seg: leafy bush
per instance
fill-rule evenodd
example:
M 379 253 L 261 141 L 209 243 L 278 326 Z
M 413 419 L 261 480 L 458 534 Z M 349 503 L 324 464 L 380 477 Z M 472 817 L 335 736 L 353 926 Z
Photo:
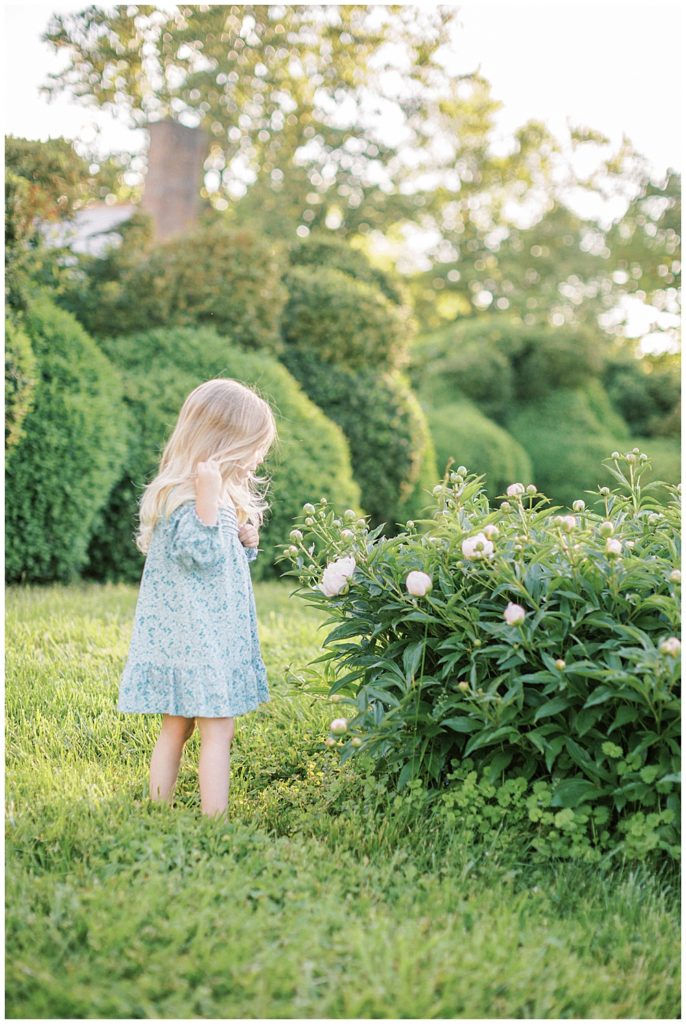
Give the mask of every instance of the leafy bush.
M 280 351 L 279 320 L 286 296 L 281 280 L 283 267 L 280 254 L 274 246 L 246 229 L 236 230 L 219 220 L 205 224 L 182 236 L 153 246 L 140 244 L 145 235 L 145 218 L 137 217 L 132 231 L 124 232 L 122 246 L 111 250 L 104 259 L 91 257 L 81 261 L 84 276 L 63 300 L 96 337 L 123 335 L 160 326 L 211 326 L 245 348 Z
M 529 483 L 534 477 L 530 458 L 522 446 L 498 424 L 488 418 L 469 400 L 461 398 L 448 403 L 425 408 L 431 432 L 436 449 L 439 472 L 443 474 L 450 457 L 457 464 L 478 465 L 484 473 L 487 492 L 491 498 L 501 493 L 512 480 L 523 480 Z
M 513 408 L 507 420 L 507 429 L 526 451 L 532 462 L 534 482 L 555 502 L 569 506 L 584 487 L 593 487 L 602 482 L 601 459 L 606 451 L 626 445 L 631 438 L 626 425 L 612 407 L 598 380 L 589 382 L 584 388 L 557 390 L 538 400 Z
M 360 487 L 362 505 L 375 523 L 386 522 L 392 532 L 394 522 L 402 518 L 406 503 L 418 483 L 424 461 L 428 456 L 428 428 L 425 417 L 403 374 L 398 371 L 382 373 L 374 369 L 354 369 L 325 363 L 303 350 L 296 349 L 285 352 L 282 360 L 310 398 L 343 430 L 349 446 L 354 476 Z M 435 466 L 429 462 L 428 468 L 434 475 L 431 485 L 435 482 Z M 420 504 L 426 504 L 426 500 L 419 495 Z
M 88 574 L 99 579 L 139 581 L 144 559 L 134 543 L 140 494 L 156 471 L 160 455 L 187 394 L 202 381 L 217 376 L 230 376 L 256 389 L 274 408 L 280 440 L 265 462 L 265 473 L 273 478 L 268 499 L 272 504 L 260 534 L 261 553 L 251 570 L 255 580 L 270 574 L 273 544 L 284 540 L 304 498 L 324 496 L 359 509 L 359 490 L 352 477 L 347 446 L 341 431 L 305 396 L 285 368 L 265 354 L 247 351 L 227 341 L 209 328 L 179 328 L 166 330 L 162 329 L 115 339 L 103 339 L 103 347 L 124 377 L 125 400 L 136 428 L 131 439 L 125 467 L 96 528 L 90 545 Z
M 37 362 L 29 339 L 22 327 L 9 317 L 5 322 L 5 409 L 6 413 L 5 432 L 5 450 L 15 446 L 23 435 L 23 421 L 33 404 L 37 379 Z
M 319 232 L 300 240 L 292 246 L 289 256 L 291 265 L 305 267 L 329 267 L 340 271 L 376 287 L 391 301 L 399 305 L 410 305 L 410 300 L 400 284 L 389 274 L 379 268 L 373 267 L 364 253 L 354 248 L 346 241 L 337 237 Z
M 538 399 L 559 388 L 577 388 L 599 377 L 604 364 L 602 350 L 595 335 L 581 328 L 550 328 L 543 325 L 526 326 L 516 317 L 495 314 L 481 316 L 461 322 L 421 339 L 412 347 L 413 377 L 421 392 L 434 397 L 434 401 L 453 400 L 458 392 L 476 402 L 484 414 L 505 425 L 512 402 L 526 403 Z
M 544 508 L 545 495 L 516 483 L 498 511 L 491 511 L 479 477 L 456 472 L 436 487 L 434 515 L 394 538 L 381 538 L 345 512 L 342 531 L 328 502 L 307 507 L 282 556 L 299 582 L 296 592 L 307 602 L 327 609 L 332 628 L 322 644 L 325 653 L 311 664 L 313 676 L 350 716 L 333 721 L 328 745 L 339 745 L 343 760 L 360 751 L 393 776 L 399 789 L 418 777 L 438 786 L 450 781 L 449 768 L 468 759 L 493 782 L 506 777 L 537 781 L 529 807 L 533 818 L 554 829 L 590 831 L 590 838 L 637 857 L 652 849 L 679 857 L 680 607 L 680 487 L 669 487 L 670 501 L 660 508 L 641 483 L 648 457 L 636 449 L 605 463 L 619 487 L 591 492 L 600 511 L 591 511 L 579 497 L 575 516 L 561 517 Z
M 43 297 L 32 302 L 26 312 L 23 325 L 37 360 L 37 377 L 32 406 L 22 421 L 22 436 L 9 451 L 6 466 L 6 574 L 8 581 L 37 582 L 74 580 L 86 562 L 88 540 L 96 516 L 120 472 L 125 453 L 127 427 L 120 379 L 115 369 L 71 314 L 57 308 L 49 298 Z
M 283 279 L 289 295 L 282 316 L 282 334 L 287 346 L 327 363 L 353 370 L 393 368 L 402 364 L 411 328 L 407 311 L 389 300 L 377 287 L 332 268 L 293 267 Z
M 680 437 L 680 404 L 681 386 L 679 368 L 677 361 L 668 362 L 665 358 L 645 356 L 639 359 L 621 353 L 609 361 L 603 376 L 603 381 L 611 401 L 620 411 L 634 434 L 649 437 L 657 436 Z

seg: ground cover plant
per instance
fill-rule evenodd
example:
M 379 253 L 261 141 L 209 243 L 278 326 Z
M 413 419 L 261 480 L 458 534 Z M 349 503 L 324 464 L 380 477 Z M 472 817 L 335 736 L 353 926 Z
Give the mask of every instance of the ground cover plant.
M 286 682 L 321 649 L 323 613 L 292 598 L 292 580 L 255 584 L 260 637 L 272 686 L 272 702 L 238 723 L 232 755 L 231 818 L 223 824 L 201 819 L 197 790 L 198 734 L 186 748 L 173 807 L 147 802 L 147 768 L 158 718 L 116 713 L 116 683 L 128 646 L 137 588 L 120 582 L 7 588 L 6 734 L 6 1014 L 18 1018 L 572 1017 L 671 1018 L 679 1016 L 679 883 L 674 867 L 617 860 L 606 866 L 569 861 L 553 855 L 534 862 L 529 844 L 532 826 L 469 780 L 445 791 L 455 796 L 444 803 L 417 778 L 398 794 L 371 772 L 365 756 L 342 763 L 324 741 L 335 705 Z
M 498 510 L 491 510 L 479 478 L 460 466 L 435 487 L 432 515 L 388 539 L 349 509 L 339 517 L 326 499 L 306 506 L 284 552 L 300 585 L 295 591 L 308 602 L 327 608 L 331 628 L 311 669 L 310 680 L 320 678 L 346 714 L 333 720 L 328 743 L 340 745 L 343 759 L 363 751 L 396 778 L 398 789 L 417 777 L 442 787 L 483 775 L 488 787 L 505 781 L 515 789 L 506 796 L 543 827 L 535 842 L 540 852 L 561 851 L 591 860 L 618 854 L 679 856 L 680 716 L 680 486 L 666 485 L 671 499 L 662 506 L 651 497 L 658 483 L 640 486 L 649 458 L 637 448 L 604 460 L 618 487 L 603 486 L 573 504 L 575 515 L 558 515 L 534 484 L 512 483 Z

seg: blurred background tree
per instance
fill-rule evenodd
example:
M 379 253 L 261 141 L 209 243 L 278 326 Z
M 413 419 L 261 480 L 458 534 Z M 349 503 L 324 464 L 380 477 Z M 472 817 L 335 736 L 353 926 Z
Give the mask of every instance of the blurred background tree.
M 132 436 L 111 438 L 113 475 L 95 492 L 85 529 L 65 537 L 60 564 L 50 562 L 51 507 L 70 510 L 71 473 L 60 475 L 50 504 L 26 511 L 32 547 L 16 542 L 15 579 L 81 571 L 101 578 L 136 578 L 141 560 L 130 545 L 137 498 L 153 465 L 149 444 L 160 445 L 182 393 L 209 373 L 267 374 L 264 380 L 287 419 L 288 458 L 275 459 L 275 493 L 295 493 L 297 502 L 318 498 L 317 481 L 343 480 L 340 497 L 395 532 L 395 525 L 421 516 L 429 492 L 451 459 L 483 475 L 491 502 L 513 481 L 534 482 L 555 504 L 568 504 L 608 477 L 600 464 L 613 448 L 643 447 L 654 461 L 653 477 L 679 479 L 680 391 L 678 336 L 680 265 L 680 176 L 671 170 L 658 181 L 626 137 L 613 153 L 602 133 L 572 124 L 561 140 L 535 119 L 515 131 L 507 152 L 490 144 L 499 104 L 481 74 L 453 74 L 456 9 L 358 5 L 208 6 L 89 8 L 52 18 L 44 37 L 65 60 L 46 88 L 114 112 L 135 127 L 166 117 L 205 130 L 211 139 L 202 188 L 204 211 L 199 224 L 179 237 L 156 243 L 148 216 L 140 210 L 117 228 L 109 248 L 94 256 L 48 240 L 49 224 L 65 224 L 91 202 L 137 201 L 141 156 L 116 154 L 101 159 L 66 141 L 8 140 L 6 217 L 8 316 L 6 445 L 14 471 L 42 474 L 40 430 L 64 432 L 64 452 L 79 450 L 69 431 L 94 430 L 105 398 Z M 94 398 L 76 415 L 55 417 L 48 384 L 60 355 L 84 366 L 72 390 Z M 143 432 L 144 374 L 155 394 L 155 366 L 180 384 Z M 654 355 L 626 331 L 630 301 L 650 310 Z M 614 221 L 574 212 L 578 197 L 625 208 Z M 294 510 L 286 501 L 264 536 L 282 540 Z M 325 463 L 317 455 L 318 436 L 328 437 Z M 298 459 L 303 437 L 315 446 Z

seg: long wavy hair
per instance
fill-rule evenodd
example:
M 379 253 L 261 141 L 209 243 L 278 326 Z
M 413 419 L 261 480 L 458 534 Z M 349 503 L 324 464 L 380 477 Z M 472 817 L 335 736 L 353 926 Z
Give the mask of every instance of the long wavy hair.
M 278 436 L 274 415 L 268 403 L 254 390 L 233 379 L 215 378 L 202 383 L 189 394 L 182 407 L 175 426 L 163 450 L 156 476 L 147 484 L 139 504 L 139 527 L 135 539 L 137 548 L 144 554 L 148 551 L 156 523 L 163 516 L 167 517 L 183 502 L 196 497 L 195 482 L 197 463 L 212 458 L 217 462 L 223 479 L 222 502 L 229 497 L 235 506 L 239 525 L 249 522 L 256 526 L 261 526 L 268 505 L 265 496 L 270 484 L 270 476 L 256 477 L 253 470 L 246 471 L 249 464 L 259 452 L 263 459 Z

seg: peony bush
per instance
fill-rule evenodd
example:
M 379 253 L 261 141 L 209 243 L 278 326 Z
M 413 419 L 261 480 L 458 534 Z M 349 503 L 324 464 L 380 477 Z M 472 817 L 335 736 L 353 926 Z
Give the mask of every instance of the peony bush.
M 401 789 L 416 778 L 433 787 L 452 785 L 473 767 L 488 787 L 513 777 L 533 788 L 526 802 L 530 820 L 544 827 L 540 848 L 558 849 L 549 836 L 565 831 L 585 836 L 587 845 L 639 854 L 654 850 L 679 856 L 680 708 L 680 485 L 640 483 L 650 459 L 636 448 L 603 460 L 617 487 L 600 486 L 573 501 L 574 515 L 560 515 L 534 484 L 511 483 L 496 510 L 491 509 L 480 476 L 451 468 L 434 490 L 426 519 L 407 522 L 405 531 L 388 539 L 349 509 L 339 515 L 326 499 L 307 504 L 278 560 L 291 563 L 285 574 L 297 577 L 296 595 L 330 613 L 323 652 L 301 676 L 336 702 L 339 714 L 324 742 L 344 758 L 364 754 Z M 658 486 L 667 487 L 669 502 L 658 503 L 650 493 Z

